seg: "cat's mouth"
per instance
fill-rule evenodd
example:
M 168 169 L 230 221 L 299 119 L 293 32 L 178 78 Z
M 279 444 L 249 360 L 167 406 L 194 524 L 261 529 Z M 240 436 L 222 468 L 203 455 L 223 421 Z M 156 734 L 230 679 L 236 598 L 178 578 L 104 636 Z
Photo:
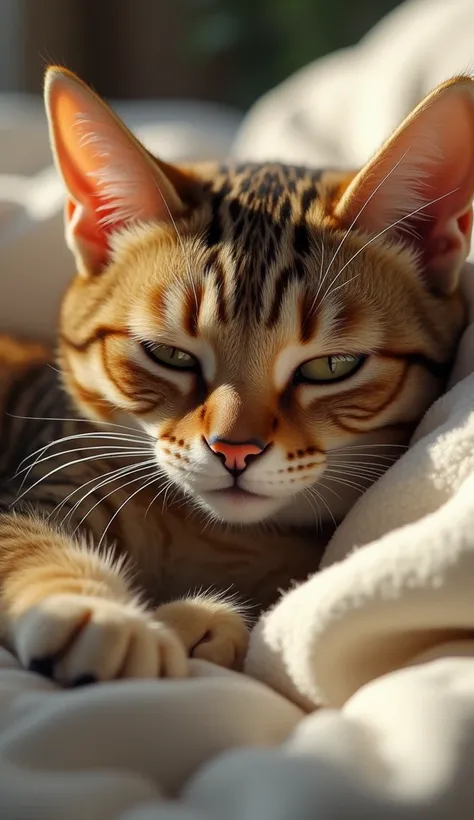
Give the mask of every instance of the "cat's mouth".
M 246 524 L 259 522 L 273 514 L 280 505 L 280 500 L 245 490 L 238 486 L 234 486 L 226 488 L 210 491 L 200 496 L 206 505 L 210 509 L 222 519 L 230 523 Z
M 238 486 L 231 486 L 233 487 L 217 490 L 210 494 L 224 498 L 237 501 L 260 500 L 266 500 L 270 497 L 249 491 L 248 491 Z

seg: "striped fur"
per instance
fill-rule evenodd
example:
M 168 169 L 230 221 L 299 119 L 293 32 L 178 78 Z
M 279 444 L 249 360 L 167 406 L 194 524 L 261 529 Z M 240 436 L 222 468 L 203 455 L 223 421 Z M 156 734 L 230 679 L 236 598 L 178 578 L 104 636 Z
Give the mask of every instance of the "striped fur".
M 371 227 L 357 202 L 360 178 L 369 211 L 380 188 L 386 208 L 390 173 L 377 182 L 377 161 L 359 175 L 271 163 L 210 165 L 174 168 L 150 157 L 97 97 L 68 73 L 54 70 L 46 85 L 53 149 L 68 189 L 67 238 L 78 262 L 78 275 L 68 288 L 61 311 L 56 372 L 39 349 L 8 342 L 3 365 L 0 477 L 0 607 L 3 636 L 23 661 L 65 683 L 128 676 L 183 675 L 189 653 L 229 666 L 240 664 L 247 640 L 246 626 L 232 603 L 208 594 L 186 598 L 195 589 L 233 590 L 262 607 L 274 602 L 280 588 L 316 569 L 319 557 L 315 542 L 317 527 L 329 532 L 367 486 L 394 461 L 427 407 L 441 391 L 466 317 L 456 281 L 465 254 L 473 190 L 460 209 L 433 211 L 435 241 L 423 221 L 409 219 L 409 240 L 397 230 Z M 314 359 L 338 355 L 363 357 L 351 376 L 340 381 L 312 384 L 301 378 L 301 365 Z M 215 439 L 226 444 L 250 442 L 256 452 L 236 479 L 213 448 Z M 170 369 L 149 358 L 150 346 L 165 345 L 189 353 L 198 364 L 190 371 Z M 403 205 L 403 174 L 396 182 L 396 216 Z M 418 204 L 426 173 L 412 173 Z M 80 129 L 67 119 L 76 106 Z M 472 94 L 464 79 L 458 93 Z M 455 85 L 437 93 L 442 102 Z

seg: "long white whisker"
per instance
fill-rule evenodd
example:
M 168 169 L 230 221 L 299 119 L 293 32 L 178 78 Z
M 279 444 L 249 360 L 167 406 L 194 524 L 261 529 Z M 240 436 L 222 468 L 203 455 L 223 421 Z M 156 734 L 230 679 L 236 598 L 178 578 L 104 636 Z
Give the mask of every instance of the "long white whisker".
M 330 270 L 352 229 L 371 200 L 390 176 L 397 168 L 405 158 L 409 150 L 408 148 L 400 158 L 379 183 L 364 203 L 356 215 L 337 247 L 326 269 L 324 276 L 321 280 L 317 291 L 312 303 L 310 310 L 311 311 L 314 307 L 323 284 L 327 277 Z
M 15 473 L 15 477 L 19 476 L 23 473 L 30 473 L 34 468 L 47 461 L 67 455 L 71 453 L 97 451 L 101 450 L 105 459 L 110 451 L 120 451 L 124 453 L 124 456 L 136 454 L 141 454 L 151 452 L 151 448 L 146 449 L 135 446 L 126 446 L 120 447 L 116 444 L 107 445 L 85 446 L 59 451 L 37 459 L 32 466 L 25 467 Z
M 355 474 L 363 474 L 363 473 L 375 475 L 376 474 L 381 474 L 385 472 L 389 469 L 389 465 L 376 466 L 352 465 L 336 464 L 336 465 L 327 465 L 325 472 L 330 471 L 349 475 L 351 472 Z
M 102 425 L 109 427 L 119 428 L 124 429 L 136 434 L 142 432 L 135 427 L 113 423 L 108 421 L 91 420 L 87 418 L 63 417 L 51 417 L 25 416 L 8 413 L 4 414 L 8 416 L 19 420 L 34 421 L 41 421 L 50 422 L 48 421 L 60 422 L 85 423 L 91 426 Z
M 372 472 L 351 471 L 346 469 L 344 470 L 336 470 L 332 468 L 327 468 L 324 473 L 328 476 L 333 475 L 336 477 L 341 476 L 349 479 L 352 478 L 360 479 L 363 481 L 373 482 L 383 475 L 387 470 Z
M 72 460 L 55 468 L 45 475 L 41 477 L 17 497 L 10 507 L 17 503 L 28 493 L 32 491 L 37 486 L 42 482 L 46 480 L 51 476 L 62 470 L 74 465 L 102 459 L 104 455 L 99 455 L 95 454 L 94 456 L 89 456 L 84 458 Z M 119 457 L 123 458 L 123 452 L 119 451 L 119 452 L 107 454 L 107 459 L 115 457 Z
M 347 459 L 347 460 L 334 459 L 328 462 L 329 466 L 335 466 L 355 468 L 359 467 L 368 468 L 377 467 L 387 469 L 398 459 L 388 459 L 388 463 L 381 462 L 377 461 L 377 462 L 372 461 L 368 462 L 364 461 L 359 461 Z
M 399 448 L 408 449 L 409 445 L 405 445 L 392 443 L 376 443 L 372 444 L 366 442 L 362 444 L 358 444 L 348 445 L 345 447 L 338 447 L 331 449 L 326 452 L 331 453 L 335 453 L 358 449 L 363 448 Z
M 459 189 L 455 188 L 448 192 L 415 209 L 403 217 L 401 217 L 369 239 L 359 250 L 355 252 L 352 256 L 341 268 L 332 282 L 326 290 L 322 297 L 321 302 L 323 302 L 329 294 L 333 292 L 332 287 L 334 284 L 344 271 L 357 257 L 361 253 L 371 244 L 388 231 L 411 217 L 451 195 Z
M 113 433 L 88 433 L 86 434 L 77 434 L 56 439 L 39 448 L 25 457 L 18 465 L 15 476 L 19 475 L 23 471 L 22 467 L 29 459 L 33 459 L 32 463 L 29 467 L 29 472 L 33 469 L 43 455 L 50 449 L 56 445 L 70 441 L 88 439 L 110 439 L 117 442 L 139 444 L 143 446 L 152 442 L 152 438 L 133 438 Z M 28 470 L 28 466 L 25 468 Z
M 322 502 L 328 511 L 333 523 L 335 528 L 337 525 L 334 516 L 326 500 L 314 485 L 307 488 L 311 493 L 315 495 L 316 499 Z
M 155 469 L 147 475 L 143 476 L 139 476 L 113 489 L 109 492 L 101 496 L 97 502 L 91 507 L 78 523 L 73 532 L 74 535 L 89 515 L 105 500 L 116 492 L 120 492 L 126 487 L 140 479 L 145 479 L 152 474 L 158 477 L 155 461 L 151 459 L 146 462 L 134 465 L 133 469 L 131 468 L 122 474 L 119 478 L 122 478 L 148 468 L 153 464 Z M 115 477 L 113 477 L 97 487 L 92 488 L 80 501 L 76 506 L 76 509 L 91 493 L 115 480 Z
M 111 439 L 115 441 L 121 441 L 125 443 L 150 443 L 154 440 L 150 437 L 140 436 L 130 436 L 122 433 L 96 432 L 80 433 L 70 435 L 55 439 L 26 456 L 19 465 L 19 469 L 24 462 L 30 458 L 34 458 L 35 455 L 52 447 L 57 444 L 80 439 Z
M 199 304 L 195 285 L 188 257 L 187 256 L 183 240 L 178 230 L 177 225 L 167 202 L 158 184 L 157 187 L 166 209 L 173 227 L 176 233 L 178 241 L 179 242 L 184 262 L 186 266 L 188 275 L 193 292 L 196 310 Z
M 111 481 L 115 477 L 121 477 L 124 471 L 129 471 L 132 465 L 127 465 L 111 470 L 104 474 L 99 474 L 94 476 L 90 479 L 72 490 L 54 509 L 47 517 L 47 520 L 59 513 L 64 506 L 74 495 L 97 481 L 100 485 L 100 482 L 109 476 Z M 61 525 L 63 526 L 68 517 L 74 513 L 77 508 L 87 496 L 87 495 L 81 498 L 79 502 L 77 502 L 67 514 L 63 520 Z M 94 491 L 96 487 L 91 490 Z
M 69 517 L 72 517 L 81 504 L 93 493 L 102 488 L 116 479 L 121 478 L 133 472 L 144 465 L 148 466 L 155 463 L 154 457 L 145 461 L 123 466 L 117 469 L 101 475 L 96 476 L 92 479 L 82 485 L 71 493 L 66 500 L 67 500 L 79 490 L 83 489 L 95 481 L 99 481 L 95 485 L 82 496 L 73 506 L 66 515 L 62 522 L 63 526 Z
M 160 488 L 156 495 L 153 497 L 146 510 L 144 516 L 146 518 L 150 509 L 151 509 L 152 505 L 156 502 L 160 495 L 168 491 L 174 482 L 170 479 L 165 485 L 165 486 Z M 162 508 L 164 509 L 164 503 Z
M 306 499 L 310 506 L 314 514 L 315 518 L 316 525 L 321 528 L 322 523 L 321 514 L 318 508 L 313 504 L 313 500 L 310 492 L 310 488 L 308 487 L 303 490 L 303 495 Z
M 133 439 L 126 437 L 122 437 L 122 434 L 96 433 L 91 433 L 87 434 L 77 434 L 60 438 L 48 443 L 23 459 L 18 466 L 14 477 L 19 475 L 26 469 L 26 474 L 20 488 L 22 488 L 30 473 L 40 461 L 47 451 L 56 445 L 70 441 L 88 439 L 105 439 L 120 442 L 122 447 L 126 443 L 131 443 L 138 447 L 138 445 L 143 446 L 152 444 L 152 439 Z M 30 458 L 34 458 L 33 462 L 22 469 L 22 465 Z M 51 457 L 56 457 L 58 453 L 53 453 Z M 87 449 L 83 447 L 79 449 Z
M 146 483 L 138 488 L 136 491 L 129 496 L 127 498 L 118 508 L 109 521 L 103 532 L 98 545 L 99 550 L 107 532 L 113 522 L 124 506 L 135 497 L 138 493 L 142 491 L 155 482 L 160 476 L 156 471 L 153 472 L 153 476 L 148 482 L 146 480 L 147 476 L 141 478 L 145 479 Z
M 385 458 L 379 454 L 378 457 L 380 461 L 371 460 L 369 461 L 358 459 L 346 457 L 328 459 L 329 466 L 341 466 L 358 467 L 358 466 L 370 468 L 375 467 L 383 467 L 386 469 L 398 459 L 396 458 Z
M 343 479 L 339 477 L 333 477 L 327 474 L 326 479 L 327 481 L 331 481 L 341 485 L 342 486 L 346 486 L 349 488 L 354 489 L 361 493 L 368 489 L 368 485 L 363 485 L 354 481 L 347 479 Z
M 324 479 L 324 475 L 319 478 L 318 479 L 317 484 L 322 486 L 324 489 L 328 491 L 335 496 L 341 501 L 342 501 L 342 499 L 340 495 L 334 490 L 326 485 L 325 486 Z

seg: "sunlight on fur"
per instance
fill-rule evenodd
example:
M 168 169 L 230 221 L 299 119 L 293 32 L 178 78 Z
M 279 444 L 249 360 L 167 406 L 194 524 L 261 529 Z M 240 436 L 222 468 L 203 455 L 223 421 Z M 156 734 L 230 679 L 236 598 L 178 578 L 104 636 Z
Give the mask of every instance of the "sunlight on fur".
M 71 407 L 55 371 L 11 342 L 0 365 L 5 375 L 1 399 L 11 420 L 1 436 L 10 436 L 3 467 L 17 469 L 15 483 L 2 485 L 0 525 L 0 567 L 5 635 L 23 663 L 66 684 L 123 677 L 172 677 L 186 674 L 189 654 L 239 669 L 249 633 L 237 602 L 210 592 L 191 594 L 194 589 L 230 589 L 256 606 L 268 606 L 293 582 L 318 569 L 318 547 L 359 497 L 400 455 L 424 412 L 443 389 L 466 316 L 457 284 L 469 249 L 474 191 L 474 90 L 471 78 L 458 77 L 435 90 L 405 121 L 360 172 L 318 170 L 275 163 L 172 166 L 151 156 L 99 97 L 67 70 L 51 67 L 46 76 L 45 97 L 54 159 L 66 189 L 66 241 L 76 260 L 77 273 L 62 302 L 57 356 Z M 115 543 L 114 560 L 102 551 Z

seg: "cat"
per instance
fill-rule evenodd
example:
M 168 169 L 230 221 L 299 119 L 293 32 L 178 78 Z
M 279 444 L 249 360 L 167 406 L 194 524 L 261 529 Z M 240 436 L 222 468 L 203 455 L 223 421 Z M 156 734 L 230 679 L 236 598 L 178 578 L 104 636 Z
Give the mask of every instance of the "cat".
M 134 677 L 179 677 L 188 674 L 188 657 L 200 657 L 231 668 L 241 668 L 249 631 L 238 605 L 224 594 L 230 589 L 262 607 L 273 604 L 280 592 L 318 568 L 318 522 L 331 530 L 359 496 L 401 453 L 424 411 L 442 391 L 466 317 L 458 279 L 470 245 L 474 188 L 474 82 L 468 77 L 458 77 L 429 94 L 361 171 L 316 170 L 273 162 L 173 166 L 153 157 L 93 91 L 64 68 L 51 67 L 46 74 L 45 97 L 54 160 L 66 187 L 66 241 L 75 258 L 77 275 L 67 288 L 60 312 L 56 371 L 48 350 L 4 337 L 1 352 L 0 636 L 25 666 L 67 685 Z

